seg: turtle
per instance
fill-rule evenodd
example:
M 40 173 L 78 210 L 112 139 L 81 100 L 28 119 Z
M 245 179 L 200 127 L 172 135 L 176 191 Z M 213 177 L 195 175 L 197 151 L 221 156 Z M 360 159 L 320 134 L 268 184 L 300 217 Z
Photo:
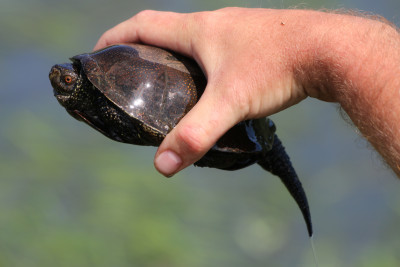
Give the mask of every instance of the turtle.
M 70 63 L 56 64 L 50 70 L 49 77 L 55 97 L 71 116 L 87 124 L 107 137 L 119 142 L 147 146 L 159 146 L 165 137 L 199 100 L 207 84 L 207 80 L 201 69 L 194 60 L 171 51 L 152 46 L 140 44 L 117 44 L 92 52 L 73 56 Z M 264 117 L 240 122 L 227 131 L 205 155 L 193 165 L 201 167 L 208 167 L 231 171 L 241 169 L 256 163 L 265 170 L 279 177 L 298 205 L 304 218 L 309 236 L 313 234 L 310 210 L 305 192 L 289 157 L 276 133 L 276 126 L 270 118 Z

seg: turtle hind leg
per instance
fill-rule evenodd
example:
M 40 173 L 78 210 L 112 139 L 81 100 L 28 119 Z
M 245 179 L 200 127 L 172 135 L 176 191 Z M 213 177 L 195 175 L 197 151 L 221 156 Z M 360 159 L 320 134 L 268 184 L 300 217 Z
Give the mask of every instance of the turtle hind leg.
M 258 164 L 264 169 L 279 177 L 290 193 L 298 205 L 301 211 L 307 226 L 308 233 L 310 237 L 313 235 L 312 225 L 310 212 L 308 203 L 307 198 L 301 183 L 293 167 L 289 157 L 286 152 L 279 138 L 275 135 L 272 149 L 265 154 L 264 158 L 258 161 Z

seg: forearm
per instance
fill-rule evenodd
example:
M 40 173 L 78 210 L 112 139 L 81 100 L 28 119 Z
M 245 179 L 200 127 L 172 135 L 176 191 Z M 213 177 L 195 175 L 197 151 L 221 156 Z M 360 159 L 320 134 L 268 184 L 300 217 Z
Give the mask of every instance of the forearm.
M 375 36 L 371 33 L 370 39 L 375 39 L 371 44 L 365 48 L 365 56 L 358 68 L 352 69 L 350 67 L 347 73 L 348 92 L 339 93 L 337 97 L 338 101 L 357 127 L 364 136 L 376 149 L 384 158 L 400 178 L 400 171 L 399 167 L 400 161 L 400 81 L 400 45 L 399 34 L 392 28 L 387 25 L 381 24 L 374 27 Z M 358 51 L 360 59 L 363 51 Z M 365 35 L 370 34 L 367 30 Z M 367 40 L 369 36 L 365 36 Z
M 360 17 L 343 16 L 331 16 L 332 27 L 326 32 L 326 27 L 319 29 L 318 24 L 313 31 L 320 36 L 326 37 L 316 44 L 318 49 L 308 60 L 306 65 L 300 67 L 301 73 L 298 77 L 302 79 L 304 87 L 308 94 L 315 97 L 338 102 L 358 128 L 362 134 L 375 148 L 392 168 L 396 174 L 400 176 L 400 67 L 400 36 L 394 27 L 376 20 L 371 20 Z M 320 30 L 325 30 L 324 34 L 316 33 Z

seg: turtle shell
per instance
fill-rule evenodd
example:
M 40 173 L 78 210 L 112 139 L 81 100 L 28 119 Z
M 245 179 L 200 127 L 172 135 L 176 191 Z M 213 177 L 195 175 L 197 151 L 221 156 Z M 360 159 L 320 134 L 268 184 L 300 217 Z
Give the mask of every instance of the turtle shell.
M 70 59 L 79 65 L 89 81 L 108 99 L 112 102 L 121 110 L 146 128 L 142 132 L 148 132 L 147 127 L 164 137 L 196 103 L 205 89 L 207 81 L 201 70 L 193 60 L 165 50 L 154 47 L 137 44 L 124 44 L 111 46 L 101 50 L 76 56 Z M 264 153 L 272 148 L 275 129 L 273 122 L 267 118 L 242 121 L 236 125 L 217 141 L 211 152 L 223 153 L 225 163 L 230 161 L 225 159 L 231 154 L 233 158 L 238 158 L 237 154 L 246 154 L 244 158 L 250 155 L 255 159 L 259 153 Z M 212 165 L 216 158 L 213 154 L 210 162 L 203 165 Z
M 189 59 L 158 48 L 135 44 L 111 46 L 99 51 L 75 56 L 71 60 L 75 62 L 79 61 L 85 74 L 90 82 L 107 98 L 130 116 L 136 119 L 162 134 L 166 135 L 195 104 L 206 85 L 206 81 L 200 68 Z

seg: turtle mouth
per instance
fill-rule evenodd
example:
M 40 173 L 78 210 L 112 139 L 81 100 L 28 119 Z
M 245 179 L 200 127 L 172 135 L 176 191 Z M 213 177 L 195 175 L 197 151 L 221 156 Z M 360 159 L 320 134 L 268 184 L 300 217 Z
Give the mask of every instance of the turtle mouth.
M 64 102 L 68 100 L 69 100 L 70 96 L 68 95 L 64 95 L 60 94 L 55 90 L 53 90 L 54 95 L 59 102 Z

